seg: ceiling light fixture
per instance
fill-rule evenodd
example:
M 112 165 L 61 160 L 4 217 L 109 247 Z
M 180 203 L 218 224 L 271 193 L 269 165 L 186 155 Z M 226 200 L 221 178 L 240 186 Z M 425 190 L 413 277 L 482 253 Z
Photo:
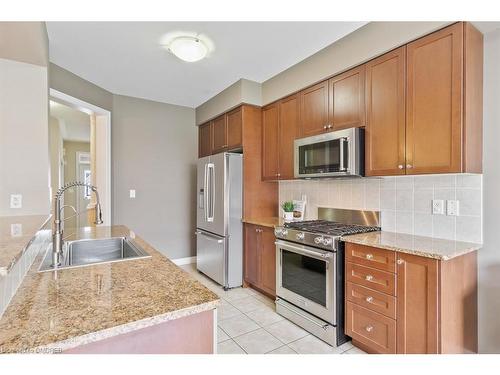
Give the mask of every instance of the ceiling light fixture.
M 200 39 L 196 37 L 190 36 L 180 36 L 175 38 L 170 42 L 168 46 L 168 50 L 181 60 L 188 62 L 193 62 L 198 61 L 206 57 L 209 51 L 208 46 Z

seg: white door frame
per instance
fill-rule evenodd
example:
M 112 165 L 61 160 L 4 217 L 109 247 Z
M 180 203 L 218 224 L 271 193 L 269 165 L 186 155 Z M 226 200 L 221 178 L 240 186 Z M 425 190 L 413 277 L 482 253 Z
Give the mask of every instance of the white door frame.
M 56 101 L 86 113 L 90 115 L 94 114 L 98 116 L 103 116 L 106 120 L 104 124 L 98 126 L 104 126 L 105 128 L 104 134 L 106 147 L 104 158 L 100 158 L 99 164 L 104 163 L 105 171 L 105 187 L 99 187 L 99 193 L 102 202 L 103 201 L 107 203 L 102 207 L 104 225 L 111 225 L 112 212 L 111 173 L 111 112 L 102 108 L 86 102 L 79 99 L 63 93 L 57 90 L 50 88 L 49 93 L 51 99 L 55 99 Z
M 78 151 L 76 152 L 75 165 L 75 172 L 76 180 L 84 181 L 80 179 L 80 168 L 84 165 L 88 165 L 88 168 L 90 168 L 90 152 L 86 152 Z M 76 189 L 76 199 L 75 204 L 77 212 L 79 212 L 83 209 L 88 207 L 80 207 L 80 194 L 83 192 L 79 189 Z M 76 218 L 77 226 L 78 228 L 82 227 L 81 222 L 86 222 L 86 218 L 82 220 L 82 215 L 78 215 Z M 81 155 L 88 155 L 89 159 L 89 162 L 80 162 L 80 159 Z

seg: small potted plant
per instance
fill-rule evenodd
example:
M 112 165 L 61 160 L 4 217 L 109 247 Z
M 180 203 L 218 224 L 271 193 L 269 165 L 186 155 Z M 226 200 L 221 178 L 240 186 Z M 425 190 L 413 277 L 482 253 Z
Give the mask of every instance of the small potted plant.
M 289 221 L 293 220 L 294 208 L 294 203 L 291 201 L 286 201 L 282 203 L 281 206 L 284 212 L 284 218 L 285 220 Z

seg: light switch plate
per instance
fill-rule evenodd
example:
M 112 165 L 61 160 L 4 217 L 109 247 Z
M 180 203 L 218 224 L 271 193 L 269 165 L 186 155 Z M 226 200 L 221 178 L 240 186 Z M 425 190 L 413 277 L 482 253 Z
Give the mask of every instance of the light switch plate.
M 134 198 L 136 197 L 136 193 L 135 189 L 130 189 L 129 194 L 130 198 Z
M 447 207 L 446 205 L 447 211 L 447 215 L 450 216 L 459 216 L 459 201 L 457 200 L 447 200 Z
M 432 214 L 437 215 L 443 215 L 444 213 L 444 200 L 438 200 L 434 199 L 436 200 L 432 200 Z
M 14 208 L 12 209 L 18 208 L 22 208 L 22 195 L 20 194 L 11 194 L 10 197 L 10 208 Z

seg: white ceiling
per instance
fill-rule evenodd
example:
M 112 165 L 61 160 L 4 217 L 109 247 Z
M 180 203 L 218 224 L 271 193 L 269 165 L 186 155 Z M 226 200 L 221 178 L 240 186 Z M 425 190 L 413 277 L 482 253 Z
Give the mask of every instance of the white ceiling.
M 87 114 L 78 110 L 51 100 L 50 103 L 50 116 L 58 119 L 61 136 L 64 140 L 84 142 L 90 142 L 90 116 Z
M 262 82 L 313 54 L 365 24 L 367 22 L 47 22 L 50 45 L 50 61 L 114 93 L 192 107 L 196 107 L 241 78 Z M 175 31 L 195 32 L 207 35 L 214 43 L 215 49 L 207 59 L 193 63 L 182 62 L 159 46 L 162 35 Z

